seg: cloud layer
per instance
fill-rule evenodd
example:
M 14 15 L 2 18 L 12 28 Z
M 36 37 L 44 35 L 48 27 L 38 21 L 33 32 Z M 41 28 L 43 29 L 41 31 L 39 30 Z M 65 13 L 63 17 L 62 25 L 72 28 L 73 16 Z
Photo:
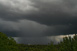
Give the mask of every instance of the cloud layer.
M 16 37 L 14 36 L 18 37 L 45 37 L 50 36 L 61 35 L 72 34 L 77 33 L 77 0 L 0 0 L 0 31 L 7 34 L 9 36 Z M 37 39 L 39 38 L 35 38 Z

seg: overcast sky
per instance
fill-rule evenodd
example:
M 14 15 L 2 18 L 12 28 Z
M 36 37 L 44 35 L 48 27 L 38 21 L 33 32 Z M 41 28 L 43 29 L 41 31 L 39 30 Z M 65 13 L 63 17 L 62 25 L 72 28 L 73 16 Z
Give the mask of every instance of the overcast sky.
M 77 33 L 77 0 L 0 0 L 0 32 L 6 33 L 8 35 L 6 36 L 17 37 L 25 37 L 23 38 L 19 38 L 18 41 L 23 43 L 24 39 L 26 42 L 24 42 L 28 44 L 29 42 L 32 43 L 30 42 L 34 41 L 38 43 L 38 45 L 40 41 L 47 43 L 51 40 L 53 41 L 56 37 L 57 38 L 56 39 L 59 37 L 57 37 L 55 36 L 59 36 L 62 37 L 59 35 L 64 35 L 73 34 Z M 53 38 L 48 38 L 46 37 L 51 37 L 54 36 Z M 59 40 L 63 39 L 61 38 L 59 38 Z M 53 42 L 55 42 L 58 40 L 56 40 Z M 32 41 L 31 41 L 29 40 L 33 40 Z

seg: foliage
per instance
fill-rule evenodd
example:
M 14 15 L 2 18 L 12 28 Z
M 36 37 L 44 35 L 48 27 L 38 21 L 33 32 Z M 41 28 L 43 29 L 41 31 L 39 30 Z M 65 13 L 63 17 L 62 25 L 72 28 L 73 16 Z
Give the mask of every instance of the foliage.
M 25 50 L 23 51 L 77 51 L 77 35 L 75 33 L 75 35 L 72 39 L 69 35 L 69 37 L 65 37 L 64 36 L 63 41 L 56 45 L 52 44 L 54 43 L 52 41 L 51 44 L 45 45 L 25 45 L 23 44 L 23 47 L 22 44 L 20 44 L 22 45 L 20 46 L 24 48 L 25 46 Z M 20 49 L 21 49 L 22 48 L 20 48 Z
M 0 51 L 18 51 L 18 48 L 16 42 L 13 38 L 9 37 L 8 37 L 4 34 L 0 32 Z
M 15 40 L 13 38 L 9 37 L 8 37 L 4 34 L 0 32 L 0 51 L 77 51 L 77 35 L 75 33 L 75 35 L 72 39 L 69 35 L 69 37 L 65 37 L 64 36 L 63 41 L 56 45 L 55 46 L 52 41 L 50 44 L 46 45 L 31 45 L 21 44 L 17 44 Z
M 63 38 L 63 41 L 59 44 L 60 46 L 60 50 L 58 51 L 77 51 L 77 35 L 75 33 L 75 35 L 72 39 L 70 36 L 68 37 Z

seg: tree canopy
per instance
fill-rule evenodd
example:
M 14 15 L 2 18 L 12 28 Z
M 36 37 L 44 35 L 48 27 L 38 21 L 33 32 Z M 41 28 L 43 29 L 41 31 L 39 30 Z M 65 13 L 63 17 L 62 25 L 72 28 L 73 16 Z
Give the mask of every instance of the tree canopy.
M 17 43 L 16 42 L 13 38 L 9 37 L 8 37 L 3 33 L 0 32 L 0 51 L 18 51 Z
M 54 45 L 52 41 L 50 44 L 46 45 L 31 45 L 21 44 L 17 44 L 15 40 L 11 37 L 7 37 L 5 34 L 0 32 L 0 51 L 77 51 L 77 35 L 75 33 L 75 35 L 72 39 L 70 36 L 66 37 L 63 38 L 63 41 L 62 41 L 56 45 Z

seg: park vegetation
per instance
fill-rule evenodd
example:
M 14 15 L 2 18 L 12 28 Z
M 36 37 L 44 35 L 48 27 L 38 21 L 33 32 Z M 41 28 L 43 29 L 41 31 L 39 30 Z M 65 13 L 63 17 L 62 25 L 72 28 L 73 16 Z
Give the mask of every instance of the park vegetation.
M 8 37 L 4 34 L 0 32 L 0 51 L 77 51 L 77 35 L 75 33 L 75 35 L 72 39 L 69 35 L 69 37 L 65 37 L 62 39 L 64 40 L 59 43 L 55 45 L 55 43 L 54 45 L 52 41 L 50 44 L 46 45 L 32 45 L 20 44 L 16 43 L 16 42 L 13 38 L 9 37 Z

